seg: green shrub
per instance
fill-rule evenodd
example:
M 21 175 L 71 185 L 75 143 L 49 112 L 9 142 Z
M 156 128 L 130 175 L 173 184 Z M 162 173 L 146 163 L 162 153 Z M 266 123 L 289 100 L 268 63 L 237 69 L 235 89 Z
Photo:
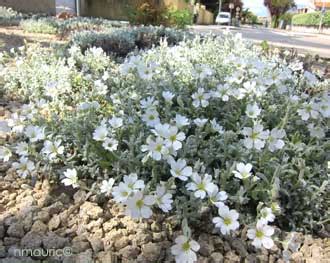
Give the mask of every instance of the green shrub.
M 298 14 L 293 16 L 292 21 L 293 25 L 308 26 L 318 26 L 320 22 L 321 18 L 321 12 L 312 12 L 314 13 Z M 324 15 L 322 24 L 325 26 L 330 26 L 330 11 L 327 11 Z
M 175 26 L 179 28 L 184 28 L 188 25 L 191 25 L 193 22 L 193 15 L 191 11 L 187 9 L 181 10 L 173 10 L 173 9 L 168 12 L 170 23 L 170 24 Z
M 132 24 L 145 25 L 166 25 L 168 22 L 167 16 L 168 9 L 164 6 L 157 4 L 155 1 L 151 0 L 146 0 L 142 1 L 137 1 L 136 5 L 131 8 L 128 9 L 129 19 Z

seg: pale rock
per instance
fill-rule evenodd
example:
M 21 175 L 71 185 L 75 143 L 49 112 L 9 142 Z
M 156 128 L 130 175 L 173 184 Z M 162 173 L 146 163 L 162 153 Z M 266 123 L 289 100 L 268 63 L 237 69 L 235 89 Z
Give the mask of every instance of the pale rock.
M 11 237 L 22 238 L 24 235 L 24 231 L 22 223 L 15 223 L 11 225 L 10 225 L 7 231 L 7 234 Z

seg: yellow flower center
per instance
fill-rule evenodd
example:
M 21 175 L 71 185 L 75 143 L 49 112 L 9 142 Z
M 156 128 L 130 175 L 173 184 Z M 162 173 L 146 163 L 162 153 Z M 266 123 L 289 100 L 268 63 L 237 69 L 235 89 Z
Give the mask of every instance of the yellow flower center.
M 256 236 L 257 238 L 261 238 L 265 235 L 264 234 L 262 231 L 258 230 L 256 232 Z
M 190 245 L 188 241 L 184 243 L 183 242 L 182 249 L 182 250 L 186 252 L 190 250 Z
M 233 222 L 232 221 L 230 218 L 224 218 L 224 221 L 223 219 L 224 224 L 228 226 L 229 225 Z
M 143 200 L 139 200 L 136 202 L 136 205 L 140 210 L 144 204 L 144 201 Z
M 252 132 L 251 137 L 254 141 L 255 140 L 258 138 L 259 133 L 257 132 Z
M 198 184 L 197 185 L 198 190 L 205 190 L 205 185 L 203 182 Z
M 159 152 L 162 150 L 162 144 L 161 146 L 160 144 L 156 146 L 155 150 Z
M 125 191 L 120 194 L 124 197 L 128 196 L 128 192 L 126 191 Z
M 171 137 L 170 135 L 170 139 L 172 142 L 176 141 L 176 137 L 177 139 L 176 135 L 172 135 Z

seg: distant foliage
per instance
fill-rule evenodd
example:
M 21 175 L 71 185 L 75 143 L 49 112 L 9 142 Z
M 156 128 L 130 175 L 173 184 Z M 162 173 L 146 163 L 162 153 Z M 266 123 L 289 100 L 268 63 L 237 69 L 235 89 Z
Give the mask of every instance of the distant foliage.
M 310 26 L 318 26 L 320 22 L 321 18 L 321 12 L 315 12 L 311 13 L 301 14 L 294 15 L 292 21 L 293 25 Z M 324 14 L 323 21 L 323 26 L 330 26 L 330 11 L 328 11 Z
M 294 0 L 264 0 L 264 4 L 268 9 L 273 19 L 273 26 L 276 27 L 278 26 L 279 19 L 281 15 L 285 14 L 289 9 L 295 6 L 295 4 Z
M 138 2 L 134 7 L 130 8 L 129 12 L 129 19 L 132 24 L 147 25 L 165 25 L 168 23 L 167 12 L 168 14 L 168 9 L 164 6 L 160 5 L 153 0 L 145 0 L 143 1 L 136 1 Z
M 170 24 L 179 28 L 184 28 L 187 26 L 192 24 L 193 22 L 193 16 L 191 11 L 187 9 L 181 10 L 175 10 L 171 9 L 173 10 L 169 10 L 168 14 L 170 22 Z

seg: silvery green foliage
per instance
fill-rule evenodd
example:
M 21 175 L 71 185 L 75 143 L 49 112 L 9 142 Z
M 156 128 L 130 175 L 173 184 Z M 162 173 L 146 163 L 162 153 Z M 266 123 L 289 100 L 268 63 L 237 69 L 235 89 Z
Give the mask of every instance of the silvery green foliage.
M 92 48 L 83 53 L 76 45 L 70 49 L 67 57 L 58 57 L 42 50 L 27 50 L 15 57 L 16 66 L 7 69 L 3 75 L 6 90 L 21 95 L 30 102 L 17 114 L 12 116 L 11 126 L 19 141 L 26 141 L 29 145 L 28 158 L 35 163 L 35 171 L 29 171 L 23 175 L 36 176 L 38 168 L 61 180 L 65 169 L 65 183 L 77 186 L 77 180 L 97 190 L 104 179 L 115 178 L 115 194 L 128 189 L 125 180 L 143 180 L 145 187 L 132 190 L 132 200 L 137 204 L 148 203 L 142 216 L 150 216 L 150 207 L 156 203 L 151 197 L 156 192 L 162 192 L 160 186 L 165 187 L 173 197 L 173 209 L 178 215 L 191 221 L 198 219 L 199 213 L 207 206 L 215 214 L 215 207 L 224 207 L 216 221 L 224 234 L 231 231 L 223 225 L 224 212 L 231 216 L 236 226 L 237 214 L 222 203 L 239 211 L 239 223 L 249 224 L 255 222 L 268 207 L 277 215 L 275 223 L 282 228 L 318 230 L 328 217 L 326 195 L 329 186 L 327 172 L 327 150 L 330 144 L 326 139 L 329 114 L 329 95 L 324 92 L 309 96 L 305 91 L 311 89 L 326 90 L 329 82 L 321 82 L 312 74 L 304 71 L 298 62 L 288 64 L 277 55 L 265 56 L 257 47 L 243 41 L 239 35 L 228 35 L 223 38 L 207 37 L 183 41 L 171 47 L 164 40 L 160 46 L 127 57 L 124 63 L 116 64 L 100 49 Z M 3 158 L 19 159 L 25 148 L 14 144 L 2 149 Z M 51 159 L 43 154 L 51 143 L 42 141 L 46 139 L 65 147 L 64 152 Z M 216 187 L 225 193 L 228 197 L 216 201 L 211 194 Z M 136 215 L 134 202 L 130 202 L 130 215 Z M 25 165 L 29 161 L 24 159 L 20 161 Z
M 57 21 L 55 18 L 45 17 L 44 17 L 36 19 L 34 18 L 22 20 L 20 23 L 20 26 L 24 31 L 33 33 L 37 33 L 54 34 L 58 33 L 58 28 L 59 26 Z
M 47 17 L 33 16 L 32 18 L 26 19 L 21 21 L 20 25 L 25 31 L 34 33 L 38 33 L 59 34 L 65 35 L 71 32 L 77 31 L 90 30 L 105 31 L 114 27 L 119 27 L 123 26 L 123 23 L 116 21 L 106 20 L 108 19 L 95 18 L 75 17 L 63 20 L 51 17 Z
M 84 50 L 90 47 L 101 47 L 106 52 L 118 56 L 125 57 L 129 53 L 137 49 L 146 49 L 159 44 L 161 40 L 166 38 L 168 44 L 173 45 L 187 38 L 192 38 L 191 34 L 185 31 L 168 28 L 162 26 L 158 27 L 150 26 L 140 26 L 138 27 L 125 27 L 118 29 L 109 29 L 103 32 L 95 31 L 84 31 L 73 34 L 71 42 L 73 44 L 79 46 Z
M 18 25 L 23 16 L 21 14 L 10 8 L 0 6 L 0 25 L 7 26 Z

